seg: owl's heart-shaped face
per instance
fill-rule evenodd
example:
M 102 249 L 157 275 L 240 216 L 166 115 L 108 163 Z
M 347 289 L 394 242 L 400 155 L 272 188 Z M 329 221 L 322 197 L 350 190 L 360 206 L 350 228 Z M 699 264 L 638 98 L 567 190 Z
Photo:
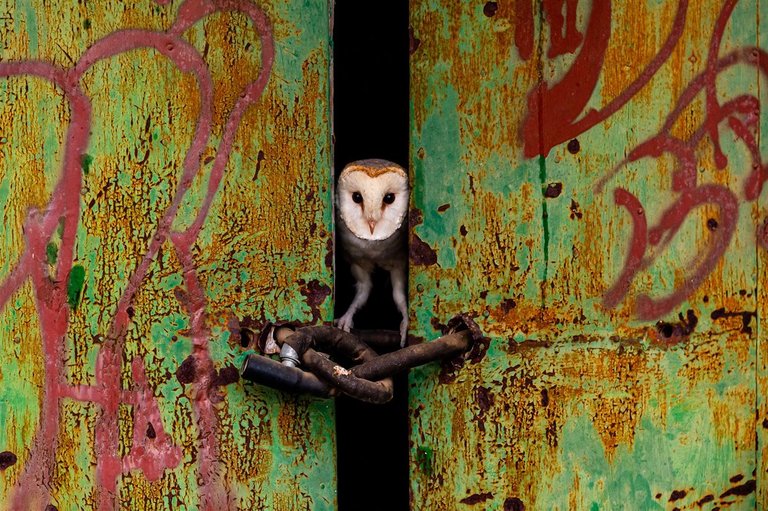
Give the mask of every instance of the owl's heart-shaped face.
M 396 164 L 385 160 L 360 160 L 347 165 L 340 175 L 337 187 L 337 202 L 341 218 L 352 233 L 359 238 L 369 240 L 384 240 L 393 235 L 404 221 L 408 206 L 408 177 L 403 168 Z

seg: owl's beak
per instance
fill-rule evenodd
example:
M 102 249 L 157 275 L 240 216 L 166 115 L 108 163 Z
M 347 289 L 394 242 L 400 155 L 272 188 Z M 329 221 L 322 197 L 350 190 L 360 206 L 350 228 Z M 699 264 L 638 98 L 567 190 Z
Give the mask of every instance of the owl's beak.
M 370 230 L 372 236 L 374 233 L 375 227 L 377 222 L 374 220 L 369 220 L 368 223 Z

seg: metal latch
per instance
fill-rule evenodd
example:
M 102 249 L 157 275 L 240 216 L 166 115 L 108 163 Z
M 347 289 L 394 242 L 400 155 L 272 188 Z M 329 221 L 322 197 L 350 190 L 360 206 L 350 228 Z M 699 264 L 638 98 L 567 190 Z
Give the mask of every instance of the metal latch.
M 452 358 L 467 352 L 483 337 L 476 323 L 466 315 L 459 315 L 449 321 L 447 333 L 433 341 L 391 350 L 400 344 L 400 332 L 355 330 L 349 332 L 330 326 L 313 326 L 297 327 L 292 324 L 268 324 L 259 335 L 259 346 L 264 355 L 249 354 L 241 367 L 241 377 L 253 382 L 280 390 L 309 394 L 321 397 L 331 397 L 342 393 L 363 401 L 380 404 L 390 401 L 393 393 L 391 376 L 399 372 L 440 359 Z M 336 362 L 336 357 L 351 362 L 351 368 L 347 368 Z M 265 355 L 280 353 L 281 363 Z

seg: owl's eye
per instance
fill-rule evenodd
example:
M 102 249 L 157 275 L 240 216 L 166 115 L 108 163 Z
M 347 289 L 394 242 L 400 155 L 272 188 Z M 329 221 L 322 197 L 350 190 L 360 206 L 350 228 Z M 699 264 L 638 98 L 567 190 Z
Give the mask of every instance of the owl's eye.
M 391 193 L 387 193 L 383 198 L 383 202 L 386 204 L 391 204 L 394 202 L 395 198 L 395 194 Z
M 363 202 L 363 198 L 360 192 L 353 192 L 352 194 L 352 198 L 355 203 L 359 204 Z

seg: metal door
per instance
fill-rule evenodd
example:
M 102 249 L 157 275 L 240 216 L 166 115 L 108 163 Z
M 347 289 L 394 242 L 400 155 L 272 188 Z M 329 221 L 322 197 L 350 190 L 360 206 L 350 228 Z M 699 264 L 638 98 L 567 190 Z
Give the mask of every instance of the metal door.
M 4 0 L 0 5 L 0 195 L 3 222 L 0 243 L 0 507 L 4 509 L 335 509 L 333 405 L 239 384 L 237 368 L 242 356 L 241 327 L 281 317 L 311 322 L 332 320 L 331 171 L 329 97 L 330 37 L 328 1 L 167 0 L 126 2 Z
M 428 366 L 410 373 L 412 509 L 704 509 L 765 507 L 766 339 L 757 319 L 765 317 L 768 234 L 765 150 L 760 139 L 766 128 L 765 81 L 768 64 L 763 1 L 646 1 L 510 0 L 467 2 L 415 0 L 411 2 L 412 185 L 410 308 L 415 336 L 431 340 L 454 313 L 469 312 L 488 338 L 463 360 L 442 367 Z

